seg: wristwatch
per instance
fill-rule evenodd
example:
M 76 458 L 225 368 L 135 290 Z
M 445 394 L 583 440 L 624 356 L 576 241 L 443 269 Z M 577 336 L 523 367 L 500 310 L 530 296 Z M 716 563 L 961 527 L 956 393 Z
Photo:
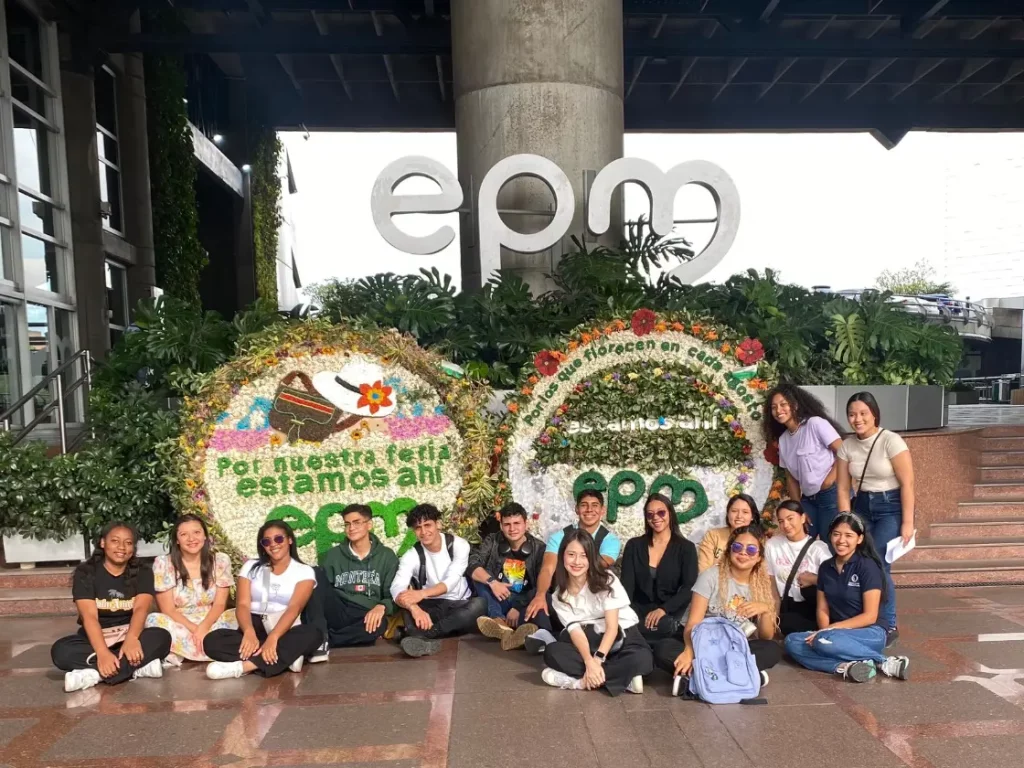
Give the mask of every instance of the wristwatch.
M 494 577 L 490 577 L 487 581 L 486 583 L 489 585 L 495 582 L 496 579 Z
M 598 651 L 593 654 L 596 659 L 601 663 L 605 663 L 606 659 L 606 655 L 603 651 Z

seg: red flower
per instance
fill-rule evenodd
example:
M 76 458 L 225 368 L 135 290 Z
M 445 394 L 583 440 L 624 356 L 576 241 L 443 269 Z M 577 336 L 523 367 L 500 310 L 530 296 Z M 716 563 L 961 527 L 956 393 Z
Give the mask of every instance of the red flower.
M 748 443 L 743 446 L 743 451 L 744 455 L 748 455 L 752 452 L 752 448 L 750 444 Z
M 644 308 L 635 311 L 631 319 L 631 326 L 635 335 L 639 336 L 643 336 L 651 333 L 654 328 L 656 321 L 656 315 L 652 310 Z
M 764 358 L 764 349 L 762 343 L 758 340 L 747 337 L 739 346 L 736 351 L 736 358 L 745 365 L 755 364 Z
M 773 441 L 764 450 L 763 455 L 766 461 L 775 466 L 779 466 L 780 459 L 778 441 Z
M 361 396 L 357 403 L 358 408 L 368 407 L 371 414 L 376 414 L 381 407 L 390 407 L 393 403 L 388 399 L 392 392 L 392 388 L 388 386 L 383 386 L 381 381 L 377 381 L 373 385 L 365 384 L 361 384 L 359 388 Z
M 551 351 L 545 350 L 538 353 L 534 359 L 534 364 L 539 373 L 545 376 L 552 376 L 557 372 L 560 364 L 556 356 Z

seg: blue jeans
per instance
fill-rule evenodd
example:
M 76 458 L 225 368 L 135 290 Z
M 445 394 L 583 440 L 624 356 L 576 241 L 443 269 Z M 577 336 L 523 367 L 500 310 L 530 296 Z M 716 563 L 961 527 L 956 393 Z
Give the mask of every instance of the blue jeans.
M 838 512 L 838 484 L 834 483 L 830 488 L 822 490 L 812 496 L 802 495 L 801 504 L 808 517 L 811 527 L 809 533 L 812 537 L 816 535 L 828 544 L 828 529 Z
M 841 662 L 871 660 L 877 663 L 885 662 L 886 658 L 883 654 L 886 642 L 886 632 L 881 626 L 875 625 L 858 629 L 828 629 L 819 631 L 810 645 L 805 642 L 811 633 L 805 632 L 788 635 L 784 642 L 785 649 L 791 658 L 805 668 L 830 673 L 834 673 Z
M 514 608 L 519 610 L 521 614 L 525 612 L 526 607 L 530 601 L 527 596 L 512 592 L 509 597 L 502 601 L 497 600 L 488 584 L 473 581 L 473 587 L 477 595 L 487 600 L 487 617 L 498 619 L 504 619 L 510 610 Z M 540 611 L 530 622 L 540 629 L 545 629 L 552 633 L 552 628 L 549 615 Z
M 897 627 L 896 610 L 895 587 L 890 574 L 891 566 L 885 560 L 884 554 L 889 541 L 899 536 L 902 520 L 901 490 L 897 489 L 888 491 L 858 493 L 853 502 L 854 511 L 864 519 L 866 527 L 882 559 L 886 578 L 886 597 L 881 608 L 882 617 L 889 629 Z

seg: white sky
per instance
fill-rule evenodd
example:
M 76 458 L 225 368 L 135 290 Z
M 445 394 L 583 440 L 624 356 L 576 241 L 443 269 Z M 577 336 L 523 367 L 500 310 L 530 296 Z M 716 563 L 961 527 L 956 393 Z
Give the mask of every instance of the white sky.
M 625 156 L 648 159 L 665 169 L 685 160 L 702 159 L 717 163 L 732 176 L 740 192 L 742 211 L 738 237 L 722 263 L 705 278 L 717 281 L 750 268 L 779 270 L 785 281 L 807 286 L 828 285 L 836 289 L 870 287 L 882 270 L 906 267 L 926 258 L 936 266 L 936 278 L 953 280 L 961 294 L 979 298 L 992 295 L 991 285 L 944 257 L 952 227 L 965 226 L 946 211 L 946 180 L 951 171 L 987 163 L 985 186 L 1004 196 L 1020 196 L 1018 211 L 1024 210 L 1024 188 L 1020 160 L 1024 155 L 1024 134 L 960 134 L 910 133 L 894 150 L 886 150 L 868 134 L 626 134 Z M 433 157 L 457 172 L 455 134 L 320 133 L 314 134 L 285 133 L 281 135 L 292 161 L 298 192 L 290 201 L 297 231 L 299 271 L 305 285 L 328 278 L 357 278 L 378 272 L 411 273 L 435 266 L 459 282 L 458 236 L 449 248 L 435 256 L 413 256 L 393 250 L 377 233 L 370 215 L 370 191 L 379 172 L 387 163 L 411 153 Z M 684 188 L 676 198 L 676 219 L 714 216 L 710 196 L 701 190 Z M 458 215 L 402 217 L 397 220 L 405 231 L 423 234 L 447 222 L 458 231 Z M 646 196 L 631 184 L 627 193 L 627 219 L 645 213 Z M 709 226 L 694 225 L 679 232 L 700 247 L 708 240 Z M 431 191 L 432 183 L 412 179 L 401 186 L 402 192 Z M 1015 259 L 1024 280 L 1024 242 L 1011 245 L 1023 258 Z

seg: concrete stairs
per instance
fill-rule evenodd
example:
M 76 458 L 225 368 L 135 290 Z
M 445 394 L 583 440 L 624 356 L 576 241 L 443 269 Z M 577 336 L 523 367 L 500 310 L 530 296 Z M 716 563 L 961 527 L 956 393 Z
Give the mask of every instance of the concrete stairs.
M 919 528 L 917 548 L 892 566 L 893 579 L 898 586 L 929 586 L 995 584 L 1024 584 L 1024 427 L 1003 426 L 986 428 L 978 440 L 977 465 L 967 469 L 976 473 L 972 498 L 960 501 L 954 520 L 931 524 L 926 531 Z
M 0 569 L 0 617 L 59 616 L 76 616 L 76 609 L 71 594 L 71 579 L 73 568 Z

